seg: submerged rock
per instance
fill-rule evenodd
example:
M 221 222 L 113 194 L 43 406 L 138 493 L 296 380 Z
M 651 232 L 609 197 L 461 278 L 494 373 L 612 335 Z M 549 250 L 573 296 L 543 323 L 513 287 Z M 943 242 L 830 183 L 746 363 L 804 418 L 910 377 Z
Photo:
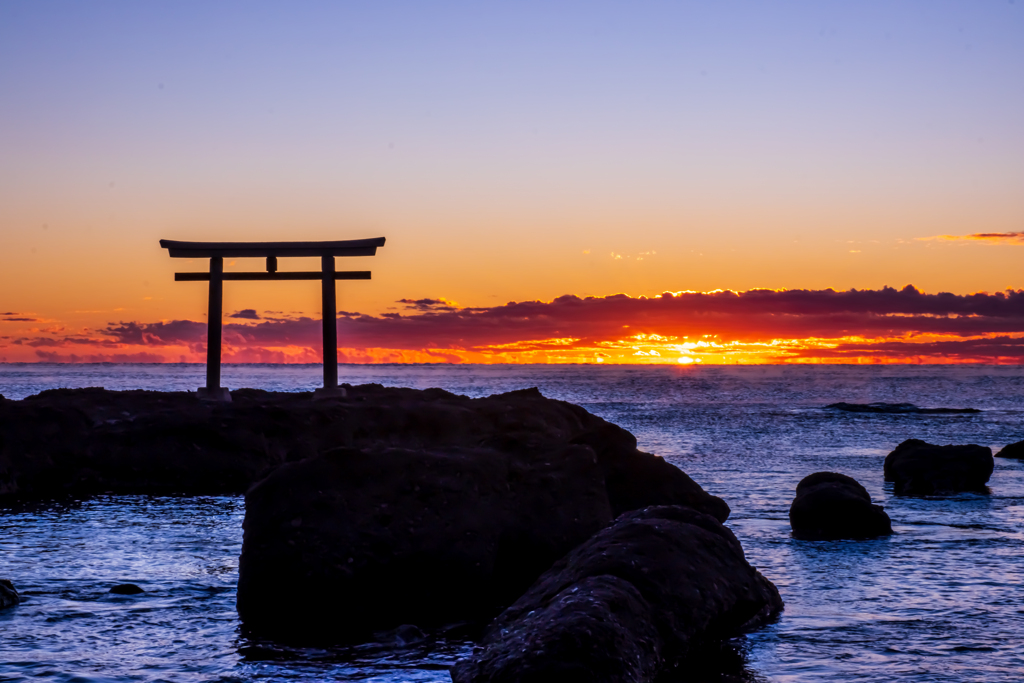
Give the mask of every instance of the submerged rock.
M 884 464 L 884 480 L 894 482 L 894 492 L 900 495 L 927 495 L 963 491 L 985 491 L 987 481 L 995 468 L 991 448 L 973 444 L 937 446 L 917 439 L 910 439 L 903 442 L 886 457 Z
M 980 409 L 970 408 L 922 408 L 910 403 L 888 403 L 878 402 L 866 404 L 855 404 L 840 402 L 827 405 L 825 409 L 833 409 L 847 412 L 899 414 L 906 413 L 929 414 L 961 414 L 980 413 Z
M 109 589 L 108 593 L 122 595 L 136 595 L 145 592 L 142 588 L 134 584 L 128 583 L 116 585 Z
M 674 665 L 702 643 L 727 638 L 767 622 L 784 607 L 776 588 L 745 561 L 742 547 L 731 531 L 713 518 L 682 506 L 660 506 L 627 513 L 556 563 L 531 588 L 488 627 L 481 647 L 470 658 L 459 661 L 451 672 L 454 683 L 509 683 L 521 681 L 585 681 L 594 683 L 651 682 L 661 672 Z
M 994 457 L 1010 458 L 1017 459 L 1024 459 L 1024 441 L 1011 443 L 1000 450 Z
M 21 601 L 20 596 L 11 581 L 7 579 L 0 579 L 0 609 L 18 605 Z
M 846 475 L 832 472 L 819 472 L 807 476 L 796 486 L 796 496 L 790 508 L 789 515 L 794 537 L 807 540 L 859 539 L 892 534 L 890 518 L 881 506 L 873 504 L 866 489 L 854 479 Z

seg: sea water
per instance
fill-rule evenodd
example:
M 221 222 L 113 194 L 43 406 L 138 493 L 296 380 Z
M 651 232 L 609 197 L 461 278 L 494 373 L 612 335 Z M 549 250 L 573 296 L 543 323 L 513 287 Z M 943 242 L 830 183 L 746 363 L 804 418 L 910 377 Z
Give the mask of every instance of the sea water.
M 1018 681 L 1024 674 L 1024 462 L 999 458 L 987 492 L 915 498 L 897 497 L 882 476 L 882 460 L 900 441 L 916 437 L 936 444 L 975 443 L 994 448 L 1024 439 L 1024 370 L 1009 366 L 775 366 L 771 367 L 475 366 L 341 366 L 342 381 L 446 390 L 477 397 L 536 385 L 548 397 L 574 402 L 636 434 L 641 449 L 664 456 L 733 508 L 728 524 L 742 542 L 749 561 L 778 586 L 787 607 L 776 623 L 732 641 L 749 681 Z M 12 579 L 27 601 L 0 613 L 0 681 L 35 679 L 46 681 L 448 681 L 447 666 L 472 650 L 469 641 L 431 639 L 408 649 L 377 644 L 329 649 L 297 649 L 247 641 L 240 632 L 234 605 L 244 503 L 242 496 L 196 497 L 103 496 L 0 510 L 0 576 Z M 812 542 L 792 539 L 787 514 L 798 480 L 822 469 L 843 472 L 858 479 L 894 521 L 895 536 L 867 541 Z M 47 388 L 97 386 L 113 389 L 193 390 L 204 383 L 202 365 L 0 365 L 0 394 L 15 400 Z M 320 384 L 319 366 L 224 366 L 224 385 L 283 391 L 309 390 Z M 982 412 L 962 414 L 849 414 L 824 407 L 840 402 L 913 403 L 921 407 L 978 408 Z M 139 596 L 110 595 L 110 585 L 135 582 L 147 590 Z M 297 586 L 284 586 L 276 599 L 317 600 Z

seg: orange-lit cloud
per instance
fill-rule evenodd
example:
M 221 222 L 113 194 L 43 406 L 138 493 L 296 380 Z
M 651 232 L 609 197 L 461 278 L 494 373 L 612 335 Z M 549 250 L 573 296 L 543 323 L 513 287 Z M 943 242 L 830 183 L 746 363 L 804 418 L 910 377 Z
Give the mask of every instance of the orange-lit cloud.
M 940 240 L 938 241 L 976 241 L 999 244 L 1024 245 L 1024 231 L 1008 232 L 976 233 L 964 235 L 942 235 L 920 238 L 917 239 L 923 241 Z
M 623 294 L 601 297 L 562 296 L 551 301 L 512 302 L 494 307 L 461 308 L 446 299 L 399 300 L 405 311 L 373 315 L 339 311 L 339 360 L 356 363 L 460 362 L 505 363 L 568 362 L 651 363 L 864 362 L 1024 362 L 1024 291 L 956 295 L 948 293 L 928 294 L 909 286 L 876 290 L 767 290 L 664 293 L 655 297 L 631 297 Z M 120 321 L 95 331 L 65 334 L 57 327 L 0 340 L 0 356 L 10 360 L 97 361 L 149 359 L 200 362 L 204 360 L 206 324 L 198 321 L 176 320 L 154 322 Z M 224 362 L 319 362 L 322 321 L 312 317 L 246 309 L 232 313 L 223 328 Z

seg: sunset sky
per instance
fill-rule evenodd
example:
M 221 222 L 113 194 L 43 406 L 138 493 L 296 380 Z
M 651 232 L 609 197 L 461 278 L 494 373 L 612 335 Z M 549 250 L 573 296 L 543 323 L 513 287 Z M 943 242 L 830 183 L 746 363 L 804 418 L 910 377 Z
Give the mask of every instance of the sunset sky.
M 372 258 L 338 259 L 338 269 L 373 270 L 373 281 L 338 283 L 340 360 L 355 362 L 1024 362 L 1024 208 L 1024 0 L 805 2 L 41 2 L 0 2 L 0 361 L 204 361 L 206 284 L 173 281 L 173 272 L 206 270 L 206 262 L 169 258 L 160 240 L 335 240 L 386 236 L 387 244 Z M 225 284 L 225 362 L 317 362 L 320 357 L 318 282 Z M 315 260 L 282 260 L 281 270 L 315 270 Z M 261 270 L 260 260 L 236 259 L 227 270 Z

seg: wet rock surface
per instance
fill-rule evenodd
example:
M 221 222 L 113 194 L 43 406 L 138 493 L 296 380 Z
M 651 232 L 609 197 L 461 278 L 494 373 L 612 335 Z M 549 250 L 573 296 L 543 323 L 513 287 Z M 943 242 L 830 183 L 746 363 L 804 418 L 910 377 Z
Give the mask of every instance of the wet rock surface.
M 860 539 L 892 534 L 890 518 L 881 506 L 872 504 L 869 493 L 861 484 L 849 476 L 833 472 L 819 472 L 807 476 L 797 485 L 795 498 L 790 508 L 789 515 L 794 537 L 806 540 Z
M 613 520 L 604 478 L 592 448 L 570 445 L 546 451 L 518 455 L 491 449 L 337 449 L 303 462 L 284 465 L 247 493 L 243 548 L 239 567 L 238 612 L 248 630 L 280 639 L 346 639 L 408 623 L 431 628 L 455 621 L 487 619 L 517 597 L 547 566 Z M 280 586 L 299 586 L 312 600 L 272 600 Z M 322 615 L 338 615 L 325 624 Z
M 454 683 L 533 681 L 584 681 L 599 682 L 652 681 L 661 673 L 679 664 L 703 644 L 718 641 L 765 623 L 782 609 L 782 601 L 775 587 L 746 562 L 739 541 L 718 520 L 683 506 L 658 506 L 627 513 L 561 559 L 488 627 L 481 646 L 472 657 L 458 662 L 452 672 Z
M 991 449 L 974 444 L 937 446 L 914 438 L 903 442 L 886 457 L 884 464 L 884 480 L 894 482 L 894 491 L 899 495 L 928 495 L 964 491 L 987 491 L 986 484 L 994 469 L 994 462 Z
M 1002 448 L 994 457 L 1010 458 L 1015 459 L 1024 459 L 1024 441 L 1021 441 L 1009 444 Z
M 20 596 L 11 581 L 7 579 L 0 579 L 0 610 L 17 605 L 21 602 Z
M 146 592 L 136 584 L 126 583 L 124 584 L 118 584 L 110 588 L 108 592 L 112 594 L 123 595 L 136 595 Z
M 608 482 L 612 476 L 629 477 L 625 466 L 610 476 L 595 448 L 579 443 L 560 443 L 527 447 L 335 449 L 308 460 L 281 466 L 247 493 L 243 546 L 239 570 L 238 611 L 249 632 L 289 639 L 352 639 L 404 623 L 435 627 L 464 620 L 485 622 L 516 599 L 546 568 L 615 519 L 615 508 L 625 505 Z M 283 585 L 299 585 L 316 600 L 268 600 Z M 326 626 L 319 617 L 325 614 L 345 615 Z M 699 486 L 678 500 L 700 499 Z M 665 491 L 652 486 L 651 499 L 660 500 Z M 640 464 L 647 465 L 649 456 L 637 454 Z M 715 513 L 717 504 L 704 506 Z

